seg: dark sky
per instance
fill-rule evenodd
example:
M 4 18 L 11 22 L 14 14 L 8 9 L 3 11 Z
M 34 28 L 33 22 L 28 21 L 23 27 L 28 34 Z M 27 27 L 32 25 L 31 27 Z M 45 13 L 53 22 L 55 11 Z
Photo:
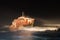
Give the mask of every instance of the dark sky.
M 21 12 L 24 11 L 26 13 L 24 14 L 30 16 L 35 17 L 46 18 L 47 19 L 52 18 L 50 19 L 56 18 L 60 18 L 60 3 L 58 2 L 56 1 L 58 0 L 52 0 L 54 1 L 50 0 L 45 1 L 47 0 L 43 1 L 45 0 L 39 1 L 31 1 L 27 0 L 29 1 L 0 1 L 0 25 L 4 24 L 8 24 L 11 23 L 11 22 L 13 19 L 19 17 L 17 16 L 21 16 Z

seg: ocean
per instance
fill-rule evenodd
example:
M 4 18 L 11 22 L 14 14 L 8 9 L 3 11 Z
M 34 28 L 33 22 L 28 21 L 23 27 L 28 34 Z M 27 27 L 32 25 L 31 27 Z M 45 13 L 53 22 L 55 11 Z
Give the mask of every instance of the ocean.
M 60 37 L 56 36 L 55 37 L 53 36 L 48 36 L 48 34 L 51 35 L 49 33 L 39 32 L 28 31 L 24 31 L 23 30 L 15 32 L 6 31 L 2 31 L 4 32 L 0 31 L 0 40 L 60 40 Z M 55 33 L 51 34 L 54 35 L 54 34 Z

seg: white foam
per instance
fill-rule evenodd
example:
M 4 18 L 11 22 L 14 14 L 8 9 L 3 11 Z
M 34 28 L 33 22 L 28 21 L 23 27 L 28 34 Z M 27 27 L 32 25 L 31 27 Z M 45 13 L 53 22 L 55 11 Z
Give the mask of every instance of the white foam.
M 22 30 L 33 31 L 43 31 L 50 30 L 51 31 L 58 30 L 58 28 L 52 27 L 24 27 L 17 30 Z

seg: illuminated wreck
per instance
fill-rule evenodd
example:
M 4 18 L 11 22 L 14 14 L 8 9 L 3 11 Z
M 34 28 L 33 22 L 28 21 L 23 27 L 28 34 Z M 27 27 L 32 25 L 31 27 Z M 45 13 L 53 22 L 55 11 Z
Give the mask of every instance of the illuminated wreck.
M 50 30 L 51 31 L 58 30 L 58 28 L 54 27 L 37 27 L 39 26 L 33 27 L 34 21 L 36 19 L 27 17 L 24 16 L 24 12 L 22 12 L 22 16 L 21 16 L 16 19 L 15 18 L 9 28 L 11 32 L 12 31 L 15 31 L 22 30 L 35 31 L 45 31 Z
M 18 19 L 14 19 L 10 27 L 8 28 L 11 30 L 17 30 L 23 27 L 29 26 L 33 26 L 34 22 L 34 18 L 25 17 L 23 12 L 22 11 L 22 16 L 17 18 Z

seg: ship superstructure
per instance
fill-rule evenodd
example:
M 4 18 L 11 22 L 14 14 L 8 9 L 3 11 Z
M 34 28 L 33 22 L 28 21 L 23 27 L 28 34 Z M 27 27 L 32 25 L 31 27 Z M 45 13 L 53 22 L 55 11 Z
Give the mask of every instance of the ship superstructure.
M 36 19 L 27 17 L 24 16 L 24 12 L 22 12 L 22 16 L 21 16 L 16 19 L 14 19 L 10 27 L 8 28 L 13 29 L 18 29 L 18 28 L 30 26 L 33 27 L 34 21 Z

